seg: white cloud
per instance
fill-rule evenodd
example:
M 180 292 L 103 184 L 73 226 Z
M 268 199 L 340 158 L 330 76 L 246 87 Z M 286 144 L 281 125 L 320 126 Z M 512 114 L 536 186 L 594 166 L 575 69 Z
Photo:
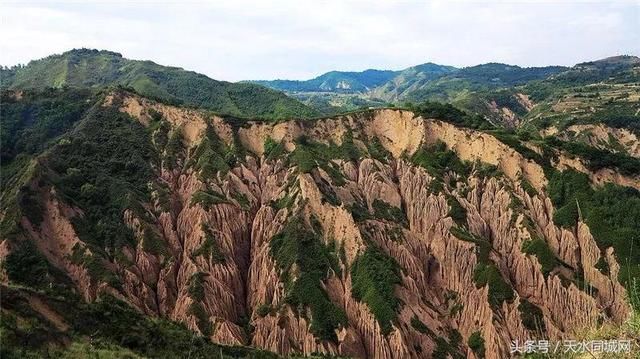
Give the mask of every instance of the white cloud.
M 175 2 L 63 2 L 0 3 L 0 64 L 11 65 L 80 47 L 107 49 L 120 52 L 128 58 L 150 59 L 161 64 L 179 66 L 206 74 L 214 78 L 229 80 L 268 78 L 308 78 L 330 70 L 362 70 L 368 68 L 384 68 L 399 69 L 428 61 L 459 66 L 495 61 L 526 65 L 569 64 L 622 53 L 640 55 L 640 6 L 637 1 L 621 2 L 471 2 L 434 1 L 430 2 L 358 1 L 255 1 Z

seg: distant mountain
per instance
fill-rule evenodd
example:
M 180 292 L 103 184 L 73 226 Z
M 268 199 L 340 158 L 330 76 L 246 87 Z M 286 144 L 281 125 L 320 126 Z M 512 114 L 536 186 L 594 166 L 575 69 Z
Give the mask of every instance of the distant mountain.
M 580 63 L 550 78 L 551 82 L 577 85 L 609 80 L 614 78 L 618 82 L 623 82 L 636 81 L 640 79 L 640 58 L 635 56 L 621 55 L 594 61 Z
M 632 85 L 640 81 L 640 57 L 621 55 L 598 60 L 580 63 L 572 67 L 557 66 L 535 67 L 523 67 L 501 63 L 490 63 L 462 68 L 431 63 L 422 64 L 399 71 L 330 72 L 308 81 L 294 81 L 282 80 L 257 82 L 266 86 L 283 91 L 307 105 L 326 115 L 372 107 L 383 107 L 421 103 L 427 101 L 450 103 L 461 109 L 481 114 L 495 123 L 512 128 L 525 118 L 540 115 L 540 111 L 551 111 L 554 101 L 568 101 L 567 94 L 584 92 L 581 86 L 600 84 L 621 84 L 626 88 L 609 88 L 590 94 L 591 101 L 581 101 L 585 108 L 603 108 L 611 96 L 633 96 L 635 90 Z M 541 105 L 532 115 L 528 115 L 537 103 Z M 619 116 L 617 122 L 628 124 L 629 120 L 621 120 Z M 605 92 L 609 95 L 597 97 Z
M 369 69 L 361 72 L 354 72 L 332 71 L 324 74 L 312 79 L 303 81 L 289 80 L 255 81 L 249 81 L 275 89 L 290 92 L 327 92 L 356 93 L 365 92 L 383 84 L 391 79 L 399 73 L 398 71 Z
M 508 64 L 492 63 L 463 68 L 458 68 L 429 62 L 399 71 L 368 70 L 361 72 L 343 72 L 335 71 L 327 73 L 310 80 L 302 81 L 283 80 L 265 81 L 251 81 L 268 87 L 286 92 L 298 98 L 304 98 L 308 104 L 318 102 L 316 93 L 355 94 L 364 95 L 371 100 L 371 104 L 393 102 L 435 100 L 448 101 L 454 98 L 461 92 L 472 90 L 488 89 L 521 85 L 531 81 L 544 79 L 569 69 L 561 66 L 535 67 L 525 68 Z
M 242 117 L 281 118 L 314 116 L 316 112 L 294 99 L 274 90 L 248 83 L 233 83 L 214 80 L 204 75 L 175 67 L 162 66 L 150 61 L 129 60 L 114 52 L 84 49 L 78 49 L 32 61 L 27 65 L 0 70 L 1 88 L 20 89 L 69 86 L 74 87 L 100 87 L 118 85 L 132 88 L 142 95 L 168 102 L 190 106 L 206 108 L 220 113 Z
M 460 91 L 474 91 L 516 86 L 525 84 L 531 81 L 546 79 L 550 76 L 567 70 L 567 67 L 557 66 L 523 68 L 518 66 L 498 63 L 490 63 L 464 68 L 441 77 L 434 81 L 429 81 L 418 88 L 414 88 L 412 91 L 403 93 L 404 100 L 417 101 L 421 101 L 431 99 L 440 99 L 444 101 L 448 101 L 455 97 Z
M 405 93 L 409 93 L 420 88 L 429 82 L 440 77 L 458 70 L 456 67 L 427 63 L 400 71 L 380 70 L 371 69 L 360 72 L 350 72 L 332 71 L 312 79 L 304 81 L 283 80 L 263 81 L 249 81 L 282 91 L 325 114 L 329 114 L 353 110 L 364 107 L 374 107 L 385 106 L 401 98 Z
M 458 71 L 460 69 L 450 66 L 440 65 L 432 63 L 423 64 L 408 68 L 399 72 L 393 79 L 376 89 L 372 91 L 372 97 L 391 101 L 400 99 L 407 94 L 417 90 L 429 83 L 441 77 Z

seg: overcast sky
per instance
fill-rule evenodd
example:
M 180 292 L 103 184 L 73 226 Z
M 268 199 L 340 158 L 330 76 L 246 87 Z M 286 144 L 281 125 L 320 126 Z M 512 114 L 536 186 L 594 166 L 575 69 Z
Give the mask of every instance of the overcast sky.
M 275 1 L 157 2 L 24 2 L 9 3 L 0 0 L 0 65 L 13 65 L 79 47 L 106 49 L 122 53 L 126 58 L 151 60 L 164 65 L 173 65 L 200 72 L 216 79 L 234 81 L 246 79 L 307 79 L 331 70 L 400 69 L 426 62 L 462 66 L 491 62 L 501 62 L 525 66 L 568 65 L 618 54 L 640 55 L 640 0 L 599 2 L 555 1 L 518 2 L 462 1 L 377 2 L 371 1 Z

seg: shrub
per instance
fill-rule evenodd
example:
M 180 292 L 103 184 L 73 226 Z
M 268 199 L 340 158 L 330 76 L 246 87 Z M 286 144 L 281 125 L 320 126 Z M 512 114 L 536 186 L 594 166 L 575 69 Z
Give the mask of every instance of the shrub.
M 38 226 L 43 221 L 44 213 L 44 207 L 41 202 L 40 198 L 37 192 L 33 190 L 27 186 L 23 186 L 18 194 L 18 203 L 22 211 L 22 212 L 33 225 Z
M 409 109 L 416 114 L 424 118 L 433 118 L 443 120 L 460 126 L 478 129 L 491 128 L 492 126 L 480 115 L 468 113 L 457 108 L 450 104 L 437 102 L 426 101 L 418 104 L 410 104 Z
M 229 203 L 228 199 L 224 195 L 209 189 L 207 190 L 198 190 L 193 194 L 190 203 L 190 207 L 198 204 L 206 210 L 210 210 L 213 205 L 224 203 Z
M 164 149 L 164 163 L 168 168 L 172 169 L 176 168 L 178 159 L 182 158 L 183 142 L 183 136 L 181 128 L 176 128 L 171 131 L 167 140 L 166 145 Z
M 461 344 L 462 338 L 459 332 L 454 329 L 449 329 L 449 341 L 441 337 L 435 338 L 436 346 L 431 356 L 435 359 L 447 359 L 445 358 L 463 359 L 464 357 L 460 351 L 459 345 Z
M 142 244 L 145 251 L 154 255 L 159 255 L 163 254 L 166 255 L 167 253 L 166 243 L 160 238 L 158 234 L 154 232 L 151 228 L 147 227 L 143 233 L 143 240 Z
M 455 197 L 448 195 L 447 198 L 447 202 L 450 208 L 448 214 L 454 221 L 454 222 L 460 226 L 466 225 L 466 218 L 467 212 L 465 208 L 461 206 L 461 205 Z
M 483 238 L 473 235 L 463 228 L 457 227 L 451 227 L 450 230 L 451 234 L 458 238 L 458 239 L 476 244 L 476 255 L 478 262 L 484 264 L 489 263 L 489 255 L 492 249 L 491 243 L 487 240 Z
M 22 90 L 22 100 L 17 101 L 11 96 L 10 92 L 2 91 L 0 114 L 2 121 L 2 131 L 0 131 L 0 142 L 3 146 L 0 150 L 0 161 L 4 166 L 12 161 L 20 153 L 31 154 L 35 155 L 54 145 L 60 137 L 79 121 L 92 104 L 92 91 L 88 89 L 66 88 L 59 89 L 38 89 Z
M 473 351 L 476 356 L 480 358 L 484 358 L 485 354 L 485 344 L 484 339 L 479 331 L 474 331 L 470 336 L 468 340 L 468 344 L 469 348 Z
M 344 175 L 331 165 L 331 160 L 337 159 L 341 159 L 349 161 L 356 161 L 362 156 L 354 144 L 351 132 L 349 130 L 343 137 L 342 145 L 328 144 L 312 141 L 303 136 L 296 143 L 296 149 L 290 154 L 290 159 L 298 168 L 299 172 L 307 173 L 317 167 L 324 169 L 332 178 L 337 185 L 344 185 Z
M 574 141 L 568 142 L 562 141 L 555 137 L 548 137 L 544 140 L 548 145 L 562 149 L 571 154 L 586 160 L 588 169 L 595 171 L 604 168 L 615 168 L 623 175 L 633 176 L 640 173 L 640 160 L 625 153 L 619 152 L 613 152 L 593 147 L 581 142 Z
M 73 218 L 72 223 L 80 238 L 87 243 L 94 254 L 102 256 L 109 252 L 117 252 L 123 245 L 136 246 L 135 236 L 122 220 L 124 211 L 130 209 L 144 217 L 144 211 L 138 203 L 150 201 L 150 192 L 148 184 L 154 179 L 152 165 L 155 159 L 148 130 L 139 123 L 115 108 L 96 106 L 90 111 L 77 128 L 69 144 L 53 147 L 46 161 L 54 184 L 60 196 L 74 199 L 74 205 L 83 210 L 84 216 Z M 89 187 L 96 195 L 82 196 L 83 186 L 86 194 Z
M 597 188 L 591 188 L 589 178 L 585 175 L 572 170 L 554 173 L 549 182 L 549 195 L 557 209 L 553 220 L 558 224 L 566 226 L 575 226 L 578 215 L 577 203 L 579 204 L 583 219 L 587 224 L 599 248 L 603 251 L 612 246 L 618 262 L 621 266 L 618 278 L 628 290 L 632 278 L 640 277 L 640 192 L 632 188 L 617 186 L 609 183 Z M 602 270 L 606 269 L 600 266 Z
M 211 343 L 208 338 L 196 335 L 183 325 L 162 319 L 155 319 L 145 316 L 114 297 L 104 295 L 93 302 L 71 312 L 77 313 L 73 323 L 73 328 L 75 332 L 126 348 L 146 357 L 177 358 L 187 356 L 199 358 L 207 357 L 216 358 L 221 358 L 222 356 L 241 357 L 275 358 L 276 356 L 268 353 L 241 347 L 226 347 Z M 194 309 L 194 313 L 200 310 Z
M 237 163 L 239 155 L 237 149 L 240 144 L 235 143 L 231 146 L 222 141 L 212 127 L 208 126 L 205 131 L 205 135 L 191 155 L 189 160 L 187 166 L 195 169 L 203 180 L 214 176 L 218 173 L 224 175 Z
M 283 142 L 277 142 L 268 136 L 264 143 L 264 154 L 267 159 L 276 159 L 280 157 L 286 153 L 286 151 Z
M 595 265 L 595 268 L 599 270 L 602 274 L 607 275 L 609 275 L 610 272 L 608 271 L 610 270 L 609 265 L 604 256 L 601 256 L 598 261 Z
M 192 257 L 202 256 L 205 258 L 210 259 L 214 263 L 224 263 L 225 259 L 224 255 L 218 243 L 218 240 L 213 232 L 210 227 L 203 223 L 201 228 L 204 234 L 204 240 L 198 249 L 192 252 Z
M 272 309 L 270 305 L 268 304 L 260 304 L 256 309 L 256 314 L 261 318 L 266 316 L 270 313 Z

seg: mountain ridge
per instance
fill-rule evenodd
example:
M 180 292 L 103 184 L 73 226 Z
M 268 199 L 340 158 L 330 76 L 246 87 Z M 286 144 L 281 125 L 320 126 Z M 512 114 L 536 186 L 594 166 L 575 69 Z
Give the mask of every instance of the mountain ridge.
M 347 93 L 367 91 L 387 81 L 397 74 L 399 71 L 371 69 L 361 71 L 330 71 L 309 80 L 249 80 L 244 82 L 260 84 L 272 88 L 280 90 L 293 92 L 308 91 L 312 92 L 335 91 L 339 91 Z
M 69 86 L 97 88 L 113 85 L 129 87 L 146 96 L 183 105 L 206 108 L 221 113 L 243 117 L 285 118 L 290 117 L 306 117 L 316 115 L 314 110 L 279 92 L 264 87 L 246 83 L 234 83 L 215 80 L 197 72 L 185 70 L 179 67 L 159 65 L 149 60 L 130 60 L 115 52 L 105 50 L 75 49 L 56 55 L 52 55 L 42 59 L 30 61 L 27 65 L 1 69 L 2 88 L 16 89 Z

